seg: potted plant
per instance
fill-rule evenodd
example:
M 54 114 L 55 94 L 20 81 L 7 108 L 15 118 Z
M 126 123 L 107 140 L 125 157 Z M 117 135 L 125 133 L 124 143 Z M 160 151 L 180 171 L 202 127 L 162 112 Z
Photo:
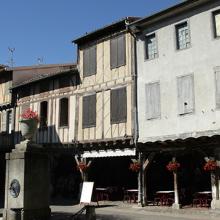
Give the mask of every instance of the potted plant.
M 214 160 L 210 160 L 206 162 L 203 168 L 205 171 L 215 171 L 218 167 L 217 162 Z
M 129 169 L 134 172 L 139 172 L 139 171 L 141 167 L 140 163 L 138 162 L 134 162 L 130 164 Z
M 20 117 L 21 117 L 20 122 L 19 120 L 21 127 L 20 125 L 21 131 L 21 133 L 23 137 L 27 140 L 32 140 L 33 137 L 37 129 L 37 127 L 39 120 L 37 112 L 33 111 L 29 108 L 22 113 Z
M 179 169 L 177 168 L 180 168 L 180 163 L 179 163 L 175 161 L 170 161 L 166 166 L 167 170 L 171 172 L 175 172 Z
M 77 169 L 83 171 L 81 172 L 86 172 L 89 166 L 85 164 L 87 163 L 84 162 L 79 162 L 78 166 L 77 164 Z

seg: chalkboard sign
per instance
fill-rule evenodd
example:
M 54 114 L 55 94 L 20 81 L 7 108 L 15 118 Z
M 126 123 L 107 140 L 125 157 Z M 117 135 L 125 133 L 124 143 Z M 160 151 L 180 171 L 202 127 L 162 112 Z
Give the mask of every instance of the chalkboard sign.
M 80 203 L 84 203 L 87 204 L 91 203 L 92 194 L 93 190 L 94 182 L 83 182 L 82 190 L 81 194 Z

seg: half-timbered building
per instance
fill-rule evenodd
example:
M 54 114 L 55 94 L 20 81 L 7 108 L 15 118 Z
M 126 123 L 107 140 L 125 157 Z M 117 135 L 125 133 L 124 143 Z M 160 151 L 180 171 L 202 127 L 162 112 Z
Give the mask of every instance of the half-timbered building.
M 113 186 L 119 184 L 124 185 L 129 184 L 128 178 L 123 178 L 129 166 L 130 156 L 135 156 L 136 154 L 134 145 L 136 124 L 135 97 L 134 90 L 135 86 L 134 81 L 135 76 L 134 68 L 135 64 L 134 49 L 134 37 L 126 30 L 126 25 L 138 19 L 133 17 L 128 17 L 103 28 L 87 34 L 73 41 L 78 46 L 78 66 L 80 77 L 80 84 L 77 90 L 77 107 L 76 112 L 77 126 L 77 144 L 83 158 L 96 158 L 90 170 L 91 174 L 95 179 L 97 185 L 102 186 Z
M 22 142 L 22 137 L 20 133 L 20 125 L 19 121 L 23 112 L 29 108 L 33 111 L 37 112 L 39 118 L 38 129 L 34 139 L 35 142 L 42 145 L 48 152 L 50 156 L 51 166 L 51 191 L 52 195 L 63 195 L 76 198 L 78 195 L 78 184 L 76 168 L 74 174 L 74 167 L 76 167 L 74 158 L 76 137 L 75 122 L 76 97 L 75 92 L 79 83 L 79 78 L 78 71 L 75 64 L 69 63 L 71 64 L 59 64 L 15 67 L 13 69 L 13 84 L 12 89 L 14 102 L 16 105 L 14 116 L 15 120 L 14 129 L 14 144 Z

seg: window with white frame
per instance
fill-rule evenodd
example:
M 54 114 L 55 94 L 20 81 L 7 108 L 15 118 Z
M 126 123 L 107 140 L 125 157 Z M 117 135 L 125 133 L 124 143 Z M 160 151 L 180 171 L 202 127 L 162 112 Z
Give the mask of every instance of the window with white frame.
M 148 35 L 147 35 L 145 40 L 146 54 L 146 59 L 154 59 L 154 58 L 158 57 L 157 43 L 156 38 L 155 32 L 154 34 Z
M 214 36 L 215 38 L 220 37 L 220 10 L 213 12 L 213 17 L 214 31 Z
M 145 85 L 146 104 L 146 119 L 150 120 L 151 119 L 159 118 L 161 114 L 160 94 L 160 86 L 159 82 L 154 82 L 156 83 L 150 83 Z
M 175 26 L 176 30 L 176 45 L 178 50 L 185 49 L 190 47 L 190 39 L 189 26 L 187 21 L 182 23 L 181 23 Z

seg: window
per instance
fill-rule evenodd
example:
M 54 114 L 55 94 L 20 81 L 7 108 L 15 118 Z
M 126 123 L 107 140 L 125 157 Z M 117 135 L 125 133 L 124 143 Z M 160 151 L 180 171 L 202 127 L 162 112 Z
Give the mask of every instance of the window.
M 177 49 L 179 50 L 187 48 L 191 47 L 190 46 L 190 38 L 188 22 L 183 22 L 183 23 L 176 25 L 176 37 Z
M 60 105 L 59 120 L 59 126 L 68 126 L 68 122 L 69 106 L 69 99 L 67 98 L 64 98 L 60 99 Z
M 180 77 L 177 78 L 178 94 L 178 106 L 179 114 L 181 115 L 189 113 L 192 113 L 194 110 L 194 84 L 193 75 L 188 75 Z
M 48 105 L 47 101 L 44 101 L 40 103 L 40 128 L 46 128 L 48 124 Z
M 216 67 L 215 70 L 215 75 L 216 89 L 216 108 L 219 109 L 220 109 L 220 67 Z
M 92 95 L 84 96 L 83 98 L 83 128 L 95 127 L 96 125 L 96 94 Z
M 111 90 L 111 122 L 112 124 L 117 123 L 122 123 L 127 121 L 127 100 L 126 87 L 122 87 L 124 88 L 116 89 Z
M 214 30 L 214 36 L 215 38 L 220 37 L 220 10 L 213 12 L 213 16 Z
M 160 86 L 158 82 L 154 83 L 146 84 L 145 88 L 146 96 L 146 119 L 154 119 L 160 117 L 161 113 L 160 98 Z
M 110 45 L 110 65 L 111 69 L 122 66 L 126 64 L 126 50 L 125 35 L 121 35 L 112 39 L 111 38 Z
M 97 67 L 96 59 L 97 55 L 96 54 L 96 45 L 95 45 L 93 46 L 92 46 L 88 48 L 84 49 L 83 54 L 83 76 L 85 77 L 90 76 L 96 74 L 96 65 Z
M 145 47 L 146 45 L 146 59 L 153 59 L 157 57 L 158 56 L 157 45 L 156 38 L 155 34 L 151 34 L 151 35 L 146 36 Z

